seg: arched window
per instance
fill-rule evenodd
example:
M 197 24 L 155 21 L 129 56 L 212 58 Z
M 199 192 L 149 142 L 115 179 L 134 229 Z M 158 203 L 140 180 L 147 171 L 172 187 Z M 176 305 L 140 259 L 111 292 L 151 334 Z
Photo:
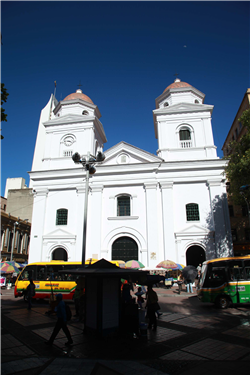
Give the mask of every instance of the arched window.
M 170 105 L 168 104 L 170 103 L 166 102 L 164 103 L 164 107 L 166 107 Z
M 130 196 L 128 196 L 124 195 L 126 196 L 121 196 L 117 198 L 117 216 L 130 216 Z
M 187 221 L 198 221 L 200 220 L 199 213 L 199 208 L 198 204 L 194 203 L 190 203 L 186 205 L 186 215 Z
M 68 211 L 67 209 L 58 209 L 56 215 L 56 225 L 67 225 Z
M 181 129 L 179 132 L 179 137 L 181 141 L 184 140 L 191 140 L 191 135 L 190 130 L 185 128 L 186 129 Z
M 186 126 L 182 126 L 179 131 L 179 137 L 180 147 L 183 148 L 191 148 L 192 146 L 192 141 L 191 130 Z
M 82 115 L 89 115 L 89 112 L 86 110 L 85 109 L 82 113 Z
M 198 104 L 199 104 L 199 100 L 195 99 L 195 103 Z

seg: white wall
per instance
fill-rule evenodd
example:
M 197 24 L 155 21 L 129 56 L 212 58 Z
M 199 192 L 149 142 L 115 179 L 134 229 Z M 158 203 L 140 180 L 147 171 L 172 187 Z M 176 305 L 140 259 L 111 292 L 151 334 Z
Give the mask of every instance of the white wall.
M 8 190 L 15 189 L 22 189 L 26 188 L 25 181 L 25 179 L 20 177 L 21 178 L 7 178 L 6 182 L 5 193 L 4 197 L 7 198 L 8 198 Z

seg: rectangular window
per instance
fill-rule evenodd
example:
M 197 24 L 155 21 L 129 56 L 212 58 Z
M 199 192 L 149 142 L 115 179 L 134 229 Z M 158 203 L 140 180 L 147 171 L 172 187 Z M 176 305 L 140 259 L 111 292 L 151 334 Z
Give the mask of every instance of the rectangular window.
M 56 225 L 67 225 L 68 210 L 66 209 L 59 209 L 58 211 L 57 209 L 56 221 Z
M 245 271 L 246 279 L 249 280 L 250 280 L 250 267 L 245 267 Z
M 186 215 L 187 221 L 198 221 L 200 220 L 199 215 L 199 208 L 198 204 L 191 203 L 193 204 L 187 204 L 186 207 Z
M 246 241 L 250 241 L 250 228 L 245 228 L 245 239 Z
M 130 216 L 130 197 L 124 196 L 120 197 L 118 197 L 117 202 L 117 216 Z
M 37 279 L 36 276 L 36 267 L 38 267 L 34 265 L 32 266 L 26 266 L 22 272 L 19 278 L 19 280 L 27 280 L 31 279 L 35 280 Z
M 233 242 L 237 241 L 237 230 L 235 229 L 231 229 L 232 238 Z
M 242 215 L 243 217 L 247 217 L 248 215 L 248 210 L 246 205 L 242 206 Z
M 46 267 L 44 266 L 39 266 L 38 264 L 37 269 L 37 280 L 46 280 Z
M 229 210 L 230 217 L 234 217 L 234 210 L 233 205 L 230 205 L 228 206 Z
M 232 260 L 234 261 L 229 261 L 229 280 L 233 281 L 236 280 L 243 280 L 244 278 L 243 266 L 243 262 L 240 260 Z

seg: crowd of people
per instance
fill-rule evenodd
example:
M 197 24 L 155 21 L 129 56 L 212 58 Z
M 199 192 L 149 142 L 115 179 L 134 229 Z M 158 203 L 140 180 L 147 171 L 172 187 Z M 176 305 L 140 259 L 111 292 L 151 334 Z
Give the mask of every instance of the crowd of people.
M 146 312 L 146 321 L 148 324 L 148 329 L 156 330 L 157 326 L 157 319 L 162 315 L 160 306 L 158 300 L 158 296 L 152 285 L 146 285 L 148 286 L 134 284 L 131 280 L 123 280 L 121 283 L 121 291 L 122 311 L 125 311 L 127 307 L 134 305 L 135 309 L 133 310 L 137 311 L 137 308 Z M 62 328 L 68 340 L 65 345 L 71 345 L 73 341 L 67 326 L 67 305 L 64 303 L 62 294 L 57 294 L 53 300 L 51 306 L 51 312 L 56 313 L 57 317 L 57 321 L 50 338 L 46 343 L 48 345 L 52 345 L 57 335 Z M 76 282 L 75 292 L 73 297 L 75 308 L 75 313 L 74 317 L 80 321 L 84 321 L 85 301 L 85 285 L 80 278 Z M 184 277 L 184 276 L 180 270 L 177 280 L 178 288 L 178 293 L 180 294 L 182 290 L 183 284 L 186 285 L 186 289 L 188 293 L 193 293 L 193 280 Z M 28 309 L 31 309 L 32 305 L 32 298 L 35 294 L 35 286 L 33 280 L 30 278 L 30 283 L 27 288 L 26 292 L 28 303 Z M 201 264 L 197 268 L 197 272 L 198 284 L 201 274 Z M 138 323 L 135 319 L 135 330 L 138 334 Z M 167 271 L 165 277 L 169 276 Z

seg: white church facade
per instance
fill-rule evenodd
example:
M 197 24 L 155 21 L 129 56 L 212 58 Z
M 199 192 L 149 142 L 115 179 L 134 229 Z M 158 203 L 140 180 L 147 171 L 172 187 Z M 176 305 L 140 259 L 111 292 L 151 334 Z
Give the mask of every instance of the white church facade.
M 188 84 L 177 79 L 156 99 L 156 108 L 153 112 L 155 135 L 158 140 L 158 149 L 155 155 L 124 142 L 119 143 L 105 151 L 106 160 L 96 166 L 96 173 L 90 177 L 88 200 L 86 258 L 114 260 L 125 260 L 137 259 L 149 268 L 155 268 L 160 261 L 168 259 L 185 265 L 190 264 L 197 265 L 205 260 L 217 257 L 233 255 L 230 224 L 226 193 L 225 178 L 223 174 L 225 161 L 218 158 L 212 132 L 211 117 L 213 106 L 204 104 L 205 94 Z M 41 113 L 32 167 L 30 174 L 30 186 L 33 190 L 34 199 L 29 262 L 46 261 L 54 259 L 64 259 L 70 261 L 82 261 L 83 228 L 86 172 L 81 164 L 77 165 L 72 161 L 72 156 L 76 151 L 86 156 L 89 151 L 91 155 L 96 155 L 98 151 L 103 151 L 103 146 L 107 142 L 98 107 L 80 89 L 58 103 L 53 94 Z

